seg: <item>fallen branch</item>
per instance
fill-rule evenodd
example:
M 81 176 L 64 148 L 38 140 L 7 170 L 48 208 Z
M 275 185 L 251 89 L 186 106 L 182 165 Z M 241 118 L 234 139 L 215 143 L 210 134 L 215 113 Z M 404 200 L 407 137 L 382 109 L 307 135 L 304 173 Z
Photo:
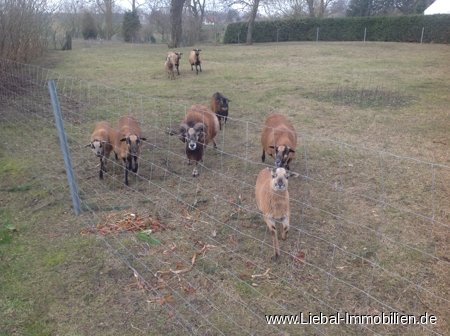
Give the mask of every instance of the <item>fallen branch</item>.
M 260 278 L 268 278 L 269 276 L 270 268 L 269 268 L 262 274 L 255 274 L 251 276 L 253 278 L 251 279 Z
M 195 252 L 192 258 L 191 259 L 191 265 L 183 269 L 175 270 L 170 269 L 166 271 L 157 271 L 155 274 L 156 278 L 157 277 L 168 274 L 172 274 L 177 275 L 189 272 L 193 268 L 198 256 L 204 254 L 207 250 L 212 248 L 216 248 L 216 246 L 208 244 L 205 244 L 200 251 Z

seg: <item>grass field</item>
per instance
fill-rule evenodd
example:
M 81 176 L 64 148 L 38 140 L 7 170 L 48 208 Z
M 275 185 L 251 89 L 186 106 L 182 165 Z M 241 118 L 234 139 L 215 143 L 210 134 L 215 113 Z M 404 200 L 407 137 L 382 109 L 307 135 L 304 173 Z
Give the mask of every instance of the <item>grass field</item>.
M 38 65 L 53 71 L 20 71 L 21 77 L 9 82 L 5 75 L 0 88 L 0 127 L 4 140 L 0 147 L 0 335 L 245 335 L 330 335 L 387 334 L 424 335 L 449 333 L 450 253 L 450 69 L 449 46 L 387 43 L 289 43 L 246 46 L 201 45 L 204 71 L 197 76 L 187 64 L 188 48 L 182 48 L 181 76 L 169 81 L 163 67 L 167 47 L 159 45 L 131 45 L 76 41 L 71 52 L 52 52 L 39 60 Z M 259 134 L 264 117 L 273 110 L 287 114 L 294 122 L 300 141 L 292 167 L 302 177 L 290 180 L 292 227 L 288 239 L 280 243 L 283 251 L 280 263 L 271 262 L 271 240 L 254 203 L 254 181 L 261 166 Z M 139 176 L 130 178 L 130 188 L 124 187 L 121 166 L 112 159 L 104 181 L 98 181 L 97 161 L 86 147 L 95 119 L 114 121 L 125 112 L 138 116 L 148 140 L 143 147 Z M 185 165 L 182 143 L 164 133 L 167 127 L 177 126 L 190 104 L 207 103 L 216 90 L 230 98 L 230 120 L 218 137 L 219 151 L 208 148 L 199 178 L 191 178 L 192 166 Z M 418 315 L 427 312 L 438 316 L 438 326 L 305 326 L 266 326 L 264 314 L 293 314 L 298 312 L 372 314 L 394 311 Z M 67 184 L 43 76 L 35 76 L 34 72 L 56 79 L 83 210 L 79 217 L 73 217 Z M 98 234 L 93 227 L 128 217 L 132 213 L 152 224 L 153 233 Z M 26 81 L 30 77 L 39 78 L 37 85 Z M 4 75 L 11 70 L 0 67 Z

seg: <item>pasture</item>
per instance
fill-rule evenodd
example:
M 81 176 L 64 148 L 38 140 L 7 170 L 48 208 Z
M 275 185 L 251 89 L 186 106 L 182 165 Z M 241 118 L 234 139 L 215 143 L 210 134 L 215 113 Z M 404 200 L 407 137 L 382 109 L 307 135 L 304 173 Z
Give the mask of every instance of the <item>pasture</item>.
M 51 52 L 33 66 L 2 63 L 0 130 L 5 140 L 0 145 L 0 288 L 0 334 L 11 335 L 245 335 L 312 335 L 405 334 L 424 335 L 449 333 L 450 245 L 450 62 L 448 45 L 381 43 L 287 43 L 246 46 L 200 45 L 203 72 L 196 76 L 186 61 L 190 48 L 181 48 L 180 76 L 170 81 L 164 70 L 166 46 L 76 42 L 71 52 Z M 295 160 L 290 167 L 301 175 L 288 181 L 291 200 L 291 228 L 286 241 L 280 241 L 281 261 L 271 262 L 271 238 L 253 200 L 256 175 L 262 169 L 259 136 L 264 118 L 273 110 L 285 114 L 292 120 L 300 138 Z M 103 181 L 98 181 L 98 161 L 86 147 L 95 120 L 107 120 L 114 124 L 122 114 L 132 114 L 140 120 L 147 140 L 143 146 L 139 174 L 130 178 L 129 188 L 123 185 L 123 169 L 113 158 L 108 162 L 109 170 Z M 217 138 L 218 150 L 207 148 L 199 178 L 191 177 L 192 166 L 186 165 L 183 144 L 165 130 L 178 125 L 190 104 L 207 103 L 216 90 L 230 98 L 230 119 Z M 437 315 L 438 325 L 267 325 L 264 314 L 339 313 L 362 314 L 399 313 L 419 315 L 426 313 Z M 56 79 L 60 101 L 83 210 L 80 216 L 74 217 L 46 87 L 46 79 Z M 106 232 L 106 225 L 124 223 L 144 224 L 153 231 Z

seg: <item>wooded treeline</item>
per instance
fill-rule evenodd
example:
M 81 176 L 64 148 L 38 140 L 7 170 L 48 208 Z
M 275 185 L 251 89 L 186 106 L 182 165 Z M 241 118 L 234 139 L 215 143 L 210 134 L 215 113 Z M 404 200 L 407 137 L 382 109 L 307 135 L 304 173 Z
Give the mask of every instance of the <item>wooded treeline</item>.
M 115 0 L 63 0 L 58 2 L 43 0 L 0 0 L 0 57 L 21 61 L 27 61 L 36 57 L 48 48 L 67 50 L 71 48 L 71 38 L 77 38 L 110 40 L 114 39 L 127 42 L 166 43 L 172 48 L 208 41 L 221 43 L 227 23 L 238 22 L 247 22 L 246 42 L 251 45 L 254 22 L 260 20 L 282 19 L 339 17 L 348 16 L 380 16 L 421 14 L 434 0 L 130 0 L 126 2 Z

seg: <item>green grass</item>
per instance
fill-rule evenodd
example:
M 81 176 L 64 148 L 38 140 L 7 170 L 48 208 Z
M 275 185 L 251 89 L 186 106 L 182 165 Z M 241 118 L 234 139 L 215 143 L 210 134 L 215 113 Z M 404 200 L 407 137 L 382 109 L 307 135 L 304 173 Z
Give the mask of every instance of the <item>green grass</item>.
M 430 307 L 443 317 L 449 305 L 428 295 L 417 298 L 413 288 L 387 274 L 379 275 L 365 259 L 378 262 L 389 271 L 398 273 L 433 292 L 446 293 L 450 285 L 447 265 L 382 239 L 366 227 L 440 257 L 448 254 L 448 232 L 434 225 L 432 233 L 424 222 L 358 197 L 358 192 L 378 200 L 383 186 L 389 201 L 399 206 L 407 203 L 414 211 L 428 210 L 434 187 L 429 169 L 414 166 L 413 162 L 394 162 L 364 148 L 377 149 L 445 164 L 450 162 L 447 146 L 434 141 L 448 144 L 450 63 L 448 46 L 386 43 L 288 43 L 245 46 L 202 46 L 204 71 L 197 76 L 187 67 L 188 48 L 182 48 L 181 76 L 171 82 L 162 68 L 168 47 L 161 45 L 132 45 L 75 41 L 71 52 L 52 52 L 39 62 L 63 75 L 81 79 L 92 85 L 72 85 L 70 80 L 60 87 L 72 155 L 81 189 L 83 213 L 78 219 L 72 215 L 62 160 L 52 124 L 34 120 L 25 137 L 19 131 L 23 125 L 21 120 L 4 123 L 0 115 L 0 130 L 7 141 L 0 143 L 0 331 L 10 335 L 120 335 L 159 334 L 186 335 L 167 305 L 151 303 L 156 296 L 176 293 L 172 306 L 199 329 L 199 334 L 215 334 L 200 317 L 204 314 L 227 334 L 268 334 L 265 326 L 255 321 L 245 306 L 253 307 L 256 314 L 300 307 L 316 312 L 324 306 L 314 296 L 343 309 L 380 310 L 379 304 L 331 278 L 332 274 L 379 297 L 389 305 L 418 309 Z M 271 263 L 271 241 L 261 217 L 250 210 L 254 210 L 253 190 L 215 172 L 254 184 L 255 166 L 207 149 L 204 171 L 194 181 L 190 176 L 191 169 L 176 155 L 166 157 L 167 150 L 183 155 L 179 142 L 173 138 L 158 139 L 150 130 L 178 124 L 185 108 L 195 103 L 206 103 L 216 90 L 231 98 L 230 116 L 257 124 L 230 123 L 220 135 L 219 148 L 259 163 L 259 124 L 271 110 L 288 114 L 307 141 L 308 166 L 304 163 L 305 144 L 300 141 L 295 168 L 324 183 L 301 179 L 290 179 L 291 197 L 301 202 L 292 204 L 292 223 L 303 231 L 292 230 L 280 246 L 291 253 L 304 252 L 306 261 L 330 273 L 326 275 L 285 255 L 279 263 Z M 96 164 L 85 146 L 95 119 L 116 120 L 119 114 L 136 113 L 144 122 L 144 129 L 163 149 L 145 147 L 140 173 L 144 179 L 130 178 L 133 191 L 122 186 L 122 170 L 116 167 L 100 184 Z M 84 227 L 99 224 L 107 214 L 123 211 L 150 213 L 168 227 L 157 233 L 126 233 L 105 237 L 79 234 Z M 436 171 L 435 184 L 440 202 L 434 211 L 440 221 L 448 220 L 448 171 Z M 155 271 L 185 268 L 204 242 L 218 246 L 199 255 L 192 270 L 159 282 L 154 278 Z M 144 276 L 152 290 L 143 289 L 123 261 L 129 262 Z M 329 138 L 365 147 L 349 148 L 330 142 Z M 353 222 L 347 223 L 316 208 L 346 216 Z M 254 274 L 262 274 L 270 267 L 270 276 L 247 281 Z M 242 321 L 243 331 L 231 324 L 227 317 Z M 40 148 L 30 148 L 29 139 L 39 139 Z M 406 331 L 392 328 L 379 333 L 401 334 Z M 114 91 L 92 84 L 96 82 L 125 91 Z M 341 180 L 348 194 L 337 192 Z M 167 168 L 169 174 L 158 167 L 149 167 L 148 162 Z M 340 245 L 340 251 L 321 239 Z M 242 211 L 226 202 L 241 204 Z M 117 252 L 110 254 L 105 242 Z M 349 329 L 348 335 L 362 331 Z

